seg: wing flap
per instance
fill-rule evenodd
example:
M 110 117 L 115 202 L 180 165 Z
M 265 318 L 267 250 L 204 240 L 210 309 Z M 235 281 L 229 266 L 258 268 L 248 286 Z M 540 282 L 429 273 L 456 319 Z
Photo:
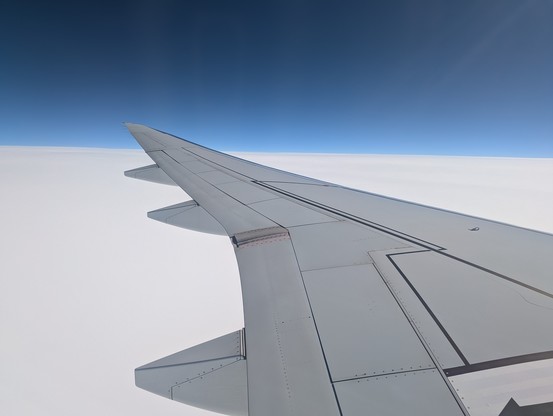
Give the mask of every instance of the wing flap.
M 546 292 L 553 298 L 553 280 L 551 276 L 550 258 L 553 251 L 553 235 L 525 229 L 484 219 L 469 216 L 383 196 L 336 186 L 312 186 L 294 183 L 271 183 L 263 184 L 266 188 L 313 207 L 322 208 L 341 215 L 350 220 L 400 238 L 423 249 L 441 251 L 494 272 L 525 283 Z
M 303 273 L 304 280 L 331 375 L 334 382 L 383 374 L 392 374 L 416 370 L 436 368 L 413 329 L 408 322 L 373 265 L 367 264 L 309 271 Z
M 133 178 L 147 181 L 162 184 L 176 186 L 176 183 L 161 169 L 155 164 L 146 166 L 126 171 L 124 173 L 125 176 Z
M 247 384 L 250 414 L 363 414 L 369 409 L 385 414 L 472 414 L 470 386 L 466 398 L 458 395 L 452 383 L 470 373 L 476 375 L 466 385 L 474 385 L 487 376 L 484 371 L 526 363 L 553 358 L 553 341 L 547 329 L 551 321 L 553 286 L 549 265 L 553 244 L 553 236 L 486 220 L 341 187 L 248 162 L 140 125 L 127 126 L 159 168 L 198 203 L 179 204 L 150 214 L 166 222 L 177 222 L 189 228 L 209 229 L 202 221 L 189 219 L 195 215 L 212 217 L 232 239 L 240 271 L 248 347 Z M 495 402 L 491 395 L 482 398 L 482 406 L 499 406 L 507 397 Z M 543 388 L 552 386 L 549 375 Z
M 135 369 L 135 381 L 137 386 L 158 395 L 197 407 L 231 415 L 248 415 L 246 368 L 243 341 L 243 331 L 237 331 L 155 361 Z
M 128 125 L 131 132 L 145 149 L 149 155 L 171 180 L 179 186 L 222 225 L 228 235 L 259 229 L 277 226 L 291 226 L 333 221 L 336 219 L 317 210 L 290 201 L 262 186 L 248 175 L 259 175 L 267 180 L 286 179 L 299 181 L 303 183 L 321 184 L 322 182 L 272 169 L 216 152 L 143 126 Z
M 331 415 L 336 416 L 340 414 L 326 365 L 294 252 L 290 239 L 281 229 L 273 229 L 266 232 L 237 236 L 241 244 L 235 247 L 242 284 L 247 347 L 249 407 L 250 414 L 291 415 Z
M 419 294 L 470 364 L 539 352 L 553 350 L 553 331 L 536 331 L 536 328 L 546 328 L 553 323 L 553 299 L 522 286 L 491 276 L 484 271 L 433 252 L 420 252 L 397 255 L 392 259 Z M 470 307 L 466 306 L 470 298 Z
M 331 222 L 307 225 L 290 228 L 290 234 L 296 248 L 296 253 L 301 270 L 304 271 L 329 268 L 372 263 L 372 259 L 367 252 L 376 251 L 402 249 L 410 247 L 407 243 L 396 238 L 344 221 Z
M 454 401 L 442 379 L 436 370 L 422 370 L 414 372 L 407 372 L 393 376 L 385 375 L 336 383 L 336 390 L 341 406 L 344 415 L 366 415 L 370 408 L 370 414 L 379 415 L 399 415 L 422 416 L 435 415 L 460 416 L 464 414 L 458 404 Z
M 206 233 L 218 235 L 228 235 L 220 223 L 194 201 L 188 201 L 186 202 L 177 204 L 156 210 L 148 212 L 148 217 L 165 223 L 183 228 Z
M 186 168 L 186 164 L 182 165 L 164 152 L 156 151 L 149 154 L 162 169 L 202 207 L 220 223 L 229 235 L 261 228 L 275 227 L 277 224 L 266 217 L 253 210 L 239 201 L 233 198 Z

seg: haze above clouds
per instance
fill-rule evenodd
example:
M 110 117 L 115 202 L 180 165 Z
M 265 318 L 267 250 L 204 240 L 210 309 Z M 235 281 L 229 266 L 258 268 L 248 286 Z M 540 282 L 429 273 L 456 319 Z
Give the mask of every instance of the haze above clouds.
M 2 254 L 2 277 L 0 281 L 0 325 L 2 329 L 0 407 L 6 415 L 80 415 L 196 415 L 211 414 L 147 393 L 134 386 L 133 369 L 137 366 L 243 327 L 238 270 L 231 245 L 226 237 L 213 236 L 168 226 L 148 219 L 145 212 L 189 199 L 180 189 L 125 178 L 122 171 L 152 163 L 142 151 L 122 150 L 0 147 L 0 188 L 2 203 L 0 250 Z M 340 155 L 241 154 L 251 160 L 352 187 L 553 233 L 553 190 L 549 181 L 553 174 L 553 159 L 508 159 L 449 157 Z

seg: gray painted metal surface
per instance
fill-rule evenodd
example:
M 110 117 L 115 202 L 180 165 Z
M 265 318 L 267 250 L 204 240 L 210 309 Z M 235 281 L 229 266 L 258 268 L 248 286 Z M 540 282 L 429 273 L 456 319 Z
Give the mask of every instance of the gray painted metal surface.
M 136 370 L 140 370 L 157 367 L 172 366 L 178 364 L 205 361 L 218 358 L 239 357 L 242 353 L 242 331 L 236 331 L 184 350 L 152 362 L 142 366 Z
M 232 182 L 222 183 L 217 184 L 217 187 L 230 196 L 247 205 L 258 202 L 278 198 L 278 196 L 262 189 L 247 182 L 237 181 Z
M 431 359 L 372 264 L 309 271 L 303 273 L 307 290 L 333 381 L 337 381 L 434 367 Z
M 226 194 L 214 186 L 210 184 L 164 153 L 164 152 L 151 152 L 150 155 L 165 172 L 180 186 L 201 206 L 220 222 L 229 235 L 254 229 L 276 226 L 277 224 Z
M 179 163 L 188 164 L 198 161 L 199 160 L 195 156 L 188 152 L 182 151 L 182 149 L 178 148 L 167 148 L 169 149 L 164 149 L 164 153 L 165 153 L 174 160 Z
M 309 270 L 352 265 L 371 263 L 372 259 L 367 255 L 369 251 L 409 247 L 406 243 L 401 241 L 358 225 L 343 221 L 306 225 L 291 228 L 290 232 L 294 245 L 297 249 L 297 257 L 301 270 L 305 271 Z
M 463 366 L 463 360 L 455 349 L 442 329 L 428 312 L 425 308 L 425 306 L 410 287 L 408 282 L 403 277 L 396 269 L 390 259 L 396 259 L 397 254 L 413 251 L 412 246 L 411 248 L 389 251 L 371 251 L 370 256 L 383 278 L 397 296 L 408 315 L 412 318 L 411 322 L 423 336 L 429 349 L 436 359 L 439 367 L 444 368 L 451 368 Z M 392 252 L 393 257 L 388 258 Z
M 292 180 L 297 183 L 316 184 L 324 184 L 325 182 L 318 180 L 263 166 L 234 157 L 210 150 L 198 145 L 190 144 L 184 147 L 197 157 L 202 159 L 211 161 L 217 164 L 222 169 L 226 169 L 230 171 L 238 173 L 246 179 L 254 179 L 258 181 L 287 181 Z
M 250 204 L 250 207 L 261 214 L 271 219 L 275 222 L 284 227 L 291 227 L 301 225 L 312 224 L 336 221 L 336 219 L 332 217 L 281 198 L 279 198 Z
M 146 166 L 130 170 L 124 172 L 125 176 L 133 178 L 161 184 L 176 186 L 176 183 L 160 168 L 155 164 Z
M 495 222 L 385 197 L 335 186 L 309 186 L 291 183 L 270 183 L 271 187 L 280 189 L 309 200 L 318 205 L 323 205 L 357 218 L 368 221 L 374 226 L 422 244 L 421 247 L 434 248 L 446 247 L 448 253 L 514 278 L 519 277 L 528 284 L 538 287 L 549 292 L 553 292 L 553 280 L 548 262 L 553 250 L 553 239 L 551 235 Z M 476 227 L 480 227 L 476 233 L 469 230 Z
M 226 173 L 220 172 L 222 171 L 211 171 L 199 173 L 198 174 L 199 177 L 205 180 L 209 183 L 213 185 L 217 185 L 232 182 L 238 182 L 238 179 Z
M 436 370 L 423 370 L 421 371 L 404 373 L 336 383 L 336 389 L 344 415 L 397 416 L 401 415 L 418 416 L 460 416 L 464 414 L 452 398 Z
M 163 172 L 198 203 L 178 204 L 150 215 L 194 229 L 209 230 L 204 218 L 213 218 L 232 240 L 238 262 L 243 294 L 247 366 L 241 357 L 219 357 L 221 368 L 192 383 L 182 383 L 194 397 L 205 397 L 204 379 L 214 386 L 223 386 L 247 367 L 247 406 L 250 415 L 366 415 L 462 415 L 497 416 L 513 396 L 529 400 L 524 406 L 553 400 L 548 394 L 530 395 L 523 390 L 539 382 L 544 392 L 553 392 L 553 377 L 540 377 L 531 364 L 543 365 L 553 359 L 553 302 L 553 275 L 549 264 L 553 249 L 553 236 L 490 221 L 337 186 L 242 160 L 140 125 L 127 124 L 129 130 Z M 484 382 L 487 372 L 501 378 L 499 369 L 520 374 L 516 383 L 496 383 L 502 394 L 481 394 L 475 384 Z M 147 389 L 168 393 L 165 377 L 174 371 L 164 366 L 159 379 L 149 378 Z M 170 386 L 174 399 L 186 400 Z
M 186 202 L 177 204 L 149 212 L 148 217 L 165 223 L 183 228 L 211 234 L 222 235 L 228 235 L 220 223 L 194 201 L 188 201 Z
M 169 356 L 135 369 L 136 386 L 167 398 L 202 408 L 231 415 L 247 415 L 247 375 L 242 343 L 243 335 L 241 330 L 226 335 Z
M 290 240 L 282 234 L 282 229 L 276 229 L 272 239 L 268 233 L 264 239 L 255 238 L 239 239 L 244 242 L 235 249 L 242 281 L 248 369 L 249 414 L 280 415 L 338 415 L 339 411 L 320 346 L 308 301 Z
M 395 261 L 431 309 L 470 363 L 475 363 L 536 352 L 553 350 L 553 299 L 489 274 L 479 269 L 433 252 L 423 252 L 396 256 Z M 471 300 L 468 308 L 467 299 Z
M 248 415 L 247 400 L 248 391 L 246 381 L 246 360 L 237 360 L 230 364 L 225 365 L 215 371 L 209 372 L 192 380 L 177 385 L 172 388 L 172 399 L 184 403 L 216 412 L 231 415 Z

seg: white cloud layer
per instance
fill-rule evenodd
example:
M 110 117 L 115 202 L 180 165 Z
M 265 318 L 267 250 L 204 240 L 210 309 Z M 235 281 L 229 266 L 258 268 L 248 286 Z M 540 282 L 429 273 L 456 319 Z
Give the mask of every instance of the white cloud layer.
M 146 218 L 145 212 L 189 199 L 180 189 L 125 178 L 122 171 L 152 163 L 142 151 L 44 148 L 5 148 L 0 148 L 1 237 L 0 322 L 2 337 L 0 344 L 0 408 L 3 414 L 16 415 L 196 415 L 212 414 L 144 392 L 134 386 L 133 368 L 177 351 L 240 328 L 243 322 L 238 272 L 231 245 L 226 237 L 212 236 L 168 226 Z M 249 154 L 241 156 L 266 164 L 351 187 L 553 233 L 553 159 L 528 159 L 402 156 Z

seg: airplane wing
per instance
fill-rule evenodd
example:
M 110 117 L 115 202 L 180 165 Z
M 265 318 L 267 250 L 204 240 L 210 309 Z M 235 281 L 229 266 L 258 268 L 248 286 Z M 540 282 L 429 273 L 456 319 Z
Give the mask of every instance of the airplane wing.
M 229 236 L 238 261 L 243 298 L 245 328 L 142 366 L 135 371 L 136 385 L 168 398 L 226 414 L 247 415 L 467 415 L 492 416 L 553 414 L 553 235 L 368 193 L 277 170 L 227 155 L 142 125 L 126 124 L 130 131 L 155 164 L 127 172 L 127 176 L 180 186 L 193 200 L 148 213 L 151 218 L 184 228 Z

